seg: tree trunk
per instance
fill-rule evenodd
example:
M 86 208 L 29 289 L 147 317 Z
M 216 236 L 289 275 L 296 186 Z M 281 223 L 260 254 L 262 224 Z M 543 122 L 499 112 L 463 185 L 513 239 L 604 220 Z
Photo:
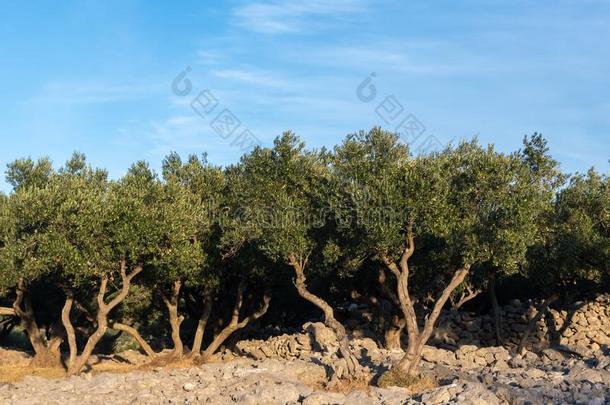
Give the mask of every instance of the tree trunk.
M 348 375 L 353 378 L 359 378 L 361 373 L 361 367 L 356 357 L 350 349 L 346 330 L 341 323 L 336 320 L 332 307 L 325 301 L 321 298 L 313 294 L 307 289 L 306 278 L 304 272 L 304 268 L 307 260 L 299 261 L 294 254 L 289 254 L 289 263 L 292 267 L 295 273 L 295 277 L 294 284 L 300 296 L 320 309 L 324 314 L 325 320 L 325 324 L 336 334 L 339 346 L 339 352 L 346 362 Z
M 245 278 L 242 278 L 238 286 L 236 301 L 233 309 L 231 321 L 229 323 L 213 340 L 209 346 L 204 351 L 201 356 L 200 362 L 207 362 L 212 355 L 216 352 L 229 336 L 238 330 L 242 329 L 251 322 L 260 318 L 267 312 L 270 301 L 270 297 L 266 292 L 263 298 L 263 305 L 259 310 L 239 322 L 239 315 L 243 302 L 243 295 L 246 284 Z
M 14 309 L 12 308 L 4 307 L 0 307 L 0 316 L 14 316 L 16 315 Z
M 118 295 L 107 304 L 104 298 L 106 292 L 108 280 L 108 276 L 103 274 L 100 287 L 97 297 L 98 310 L 96 318 L 97 323 L 97 327 L 95 331 L 89 338 L 81 354 L 77 356 L 68 369 L 68 375 L 75 375 L 79 373 L 86 364 L 96 346 L 104 335 L 108 328 L 108 314 L 119 304 L 123 301 L 128 294 L 132 279 L 142 271 L 142 265 L 137 265 L 130 274 L 126 274 L 126 263 L 123 259 L 120 264 L 120 273 L 122 281 L 122 288 Z M 71 323 L 68 318 L 67 323 Z
M 61 359 L 61 354 L 59 349 L 62 341 L 61 337 L 55 337 L 46 342 L 43 338 L 40 330 L 35 319 L 33 308 L 30 300 L 26 293 L 26 286 L 24 278 L 19 278 L 16 290 L 16 298 L 13 304 L 13 312 L 20 318 L 21 324 L 27 335 L 34 350 L 35 355 L 31 363 L 33 367 L 45 367 L 53 368 L 62 366 Z
M 198 322 L 195 335 L 192 346 L 191 352 L 191 356 L 199 356 L 201 351 L 202 343 L 207 323 L 211 314 L 212 307 L 213 301 L 210 296 L 205 299 L 203 311 Z
M 384 342 L 386 349 L 394 350 L 395 349 L 402 349 L 401 338 L 402 332 L 406 326 L 406 319 L 393 314 L 393 310 L 382 314 L 386 321 L 384 336 Z M 379 285 L 381 292 L 400 312 L 401 304 L 396 294 L 391 291 L 387 284 L 386 272 L 380 268 L 378 279 Z M 384 306 L 380 305 L 380 309 L 385 312 Z
M 469 286 L 468 286 L 465 292 L 462 293 L 459 300 L 456 302 L 450 299 L 451 301 L 452 311 L 458 311 L 463 305 L 477 297 L 481 292 L 481 289 L 478 289 L 474 290 Z
M 65 304 L 62 310 L 61 318 L 65 329 L 68 342 L 69 350 L 69 357 L 67 363 L 67 368 L 70 368 L 76 358 L 77 354 L 77 348 L 75 332 L 73 326 L 70 321 L 70 313 L 74 300 L 72 295 L 69 291 L 66 295 L 66 299 Z
M 28 337 L 36 355 L 43 354 L 46 350 L 46 346 L 42 338 L 40 330 L 36 322 L 30 300 L 25 295 L 26 288 L 24 279 L 20 277 L 16 290 L 16 297 L 13 306 L 14 313 L 20 318 L 22 326 Z
M 157 357 L 157 354 L 152 348 L 145 340 L 136 329 L 128 325 L 120 323 L 114 322 L 110 324 L 111 328 L 119 331 L 127 333 L 134 338 L 139 345 L 142 349 L 149 357 L 153 358 Z
M 179 315 L 178 312 L 179 295 L 182 284 L 180 280 L 175 280 L 171 296 L 169 299 L 163 294 L 163 300 L 168 310 L 171 329 L 171 335 L 174 346 L 173 357 L 182 357 L 184 352 L 184 348 L 182 340 L 180 336 L 180 330 L 184 317 Z
M 442 309 L 452 293 L 463 281 L 469 273 L 471 265 L 466 265 L 455 272 L 451 280 L 442 292 L 425 322 L 423 330 L 420 332 L 413 303 L 411 299 L 408 286 L 409 280 L 409 260 L 415 251 L 415 243 L 413 229 L 414 224 L 410 222 L 407 228 L 406 245 L 398 265 L 386 255 L 381 256 L 382 260 L 397 279 L 397 293 L 405 319 L 408 335 L 408 341 L 407 352 L 395 367 L 401 373 L 408 376 L 414 375 L 420 362 L 423 350 L 433 331 Z
M 489 296 L 493 310 L 494 326 L 496 341 L 496 345 L 500 346 L 504 345 L 501 329 L 502 324 L 501 313 L 496 294 L 496 287 L 495 289 L 496 281 L 496 275 L 494 271 L 490 277 L 489 281 L 488 290 Z
M 559 293 L 554 293 L 540 304 L 537 309 L 537 313 L 531 318 L 526 329 L 523 334 L 516 352 L 520 355 L 525 354 L 527 340 L 537 323 L 544 316 L 548 310 L 550 305 L 559 298 Z
M 408 347 L 407 352 L 399 362 L 397 366 L 401 371 L 407 375 L 414 375 L 420 362 L 424 347 L 430 338 L 442 310 L 452 292 L 458 287 L 468 274 L 470 269 L 469 265 L 456 271 L 453 276 L 451 281 L 443 291 L 440 296 L 436 301 L 433 310 L 426 320 L 422 332 L 417 336 L 414 348 Z
M 397 316 L 392 316 L 391 324 L 389 326 L 386 330 L 384 336 L 384 341 L 386 349 L 393 350 L 401 349 L 401 336 L 402 332 L 406 325 L 406 320 Z

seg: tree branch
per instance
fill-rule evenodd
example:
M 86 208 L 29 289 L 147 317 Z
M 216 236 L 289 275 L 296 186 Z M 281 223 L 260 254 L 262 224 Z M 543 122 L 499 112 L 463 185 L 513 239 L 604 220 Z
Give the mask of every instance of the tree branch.
M 0 307 L 0 316 L 15 316 L 16 314 L 14 308 L 4 307 Z

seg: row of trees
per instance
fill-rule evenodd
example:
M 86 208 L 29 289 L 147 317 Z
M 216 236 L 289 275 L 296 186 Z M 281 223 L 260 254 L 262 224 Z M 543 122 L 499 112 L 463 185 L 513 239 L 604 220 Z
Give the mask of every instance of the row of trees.
M 62 343 L 69 354 L 65 362 L 69 374 L 79 373 L 109 328 L 131 334 L 150 357 L 159 356 L 140 331 L 152 318 L 150 308 L 163 308 L 173 344 L 172 357 L 190 356 L 204 362 L 234 333 L 266 314 L 272 295 L 289 288 L 321 311 L 326 324 L 335 331 L 351 377 L 359 377 L 360 365 L 348 346 L 348 332 L 336 317 L 333 304 L 360 280 L 369 279 L 376 282 L 358 284 L 359 294 L 372 302 L 389 301 L 380 314 L 386 321 L 385 341 L 389 347 L 399 345 L 401 332 L 406 329 L 406 354 L 392 371 L 413 376 L 440 313 L 450 299 L 458 307 L 500 279 L 518 273 L 530 279 L 549 298 L 567 282 L 587 282 L 606 289 L 610 278 L 610 177 L 593 172 L 568 178 L 560 172 L 540 134 L 525 139 L 522 151 L 503 154 L 474 140 L 425 156 L 412 156 L 396 135 L 377 128 L 349 136 L 333 150 L 308 150 L 292 132 L 277 138 L 272 148 L 256 148 L 234 165 L 222 169 L 192 155 L 186 162 L 174 153 L 166 157 L 159 177 L 144 162 L 135 163 L 121 180 L 109 181 L 105 171 L 91 168 L 78 153 L 56 172 L 48 160 L 19 159 L 8 166 L 7 179 L 14 192 L 0 196 L 0 291 L 10 305 L 0 308 L 0 314 L 20 321 L 34 349 L 38 364 L 59 364 Z M 40 329 L 41 311 L 49 314 L 44 335 Z M 309 288 L 308 280 L 333 288 Z M 186 320 L 192 326 L 187 334 L 182 322 Z

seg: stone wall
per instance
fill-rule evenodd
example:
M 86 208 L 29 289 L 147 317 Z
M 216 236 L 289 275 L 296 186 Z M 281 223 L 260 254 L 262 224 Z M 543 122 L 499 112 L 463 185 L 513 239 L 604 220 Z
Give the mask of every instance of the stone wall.
M 560 344 L 591 352 L 610 345 L 610 295 L 604 295 L 591 302 L 577 302 L 564 309 L 551 309 L 547 315 L 538 322 L 527 342 L 527 347 L 531 350 L 540 350 L 553 344 Z M 430 343 L 443 348 L 454 350 L 463 345 L 492 346 L 496 344 L 492 315 L 480 315 L 468 312 L 445 311 L 439 320 L 438 327 Z M 502 318 L 502 336 L 507 346 L 517 345 L 527 327 L 529 320 L 536 312 L 536 302 L 513 300 L 507 305 L 501 308 Z

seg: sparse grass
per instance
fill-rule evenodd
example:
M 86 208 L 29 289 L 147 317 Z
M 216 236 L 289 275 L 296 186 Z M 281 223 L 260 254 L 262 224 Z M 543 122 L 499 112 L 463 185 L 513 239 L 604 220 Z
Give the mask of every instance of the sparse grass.
M 397 369 L 393 369 L 384 373 L 378 380 L 377 385 L 382 388 L 395 387 L 401 387 L 406 388 L 413 393 L 421 392 L 433 388 L 438 387 L 438 382 L 433 378 L 429 376 L 413 375 L 408 375 L 401 372 Z
M 322 390 L 330 392 L 335 392 L 345 394 L 347 394 L 355 390 L 362 391 L 367 391 L 370 387 L 370 380 L 341 380 L 336 383 L 329 386 L 328 384 L 314 386 L 313 388 Z
M 44 368 L 21 364 L 19 365 L 3 365 L 0 369 L 0 382 L 9 383 L 14 383 L 20 381 L 27 376 L 34 376 L 51 379 L 60 379 L 66 377 L 66 370 L 62 367 L 48 367 Z M 94 374 L 106 372 L 113 373 L 127 373 L 139 369 L 137 365 L 123 363 L 106 362 L 93 365 L 89 370 L 85 369 L 85 371 L 89 371 Z
M 14 383 L 20 381 L 27 376 L 34 376 L 52 379 L 64 378 L 65 374 L 65 370 L 62 368 L 40 368 L 21 365 L 3 365 L 0 369 L 0 382 L 7 383 Z

